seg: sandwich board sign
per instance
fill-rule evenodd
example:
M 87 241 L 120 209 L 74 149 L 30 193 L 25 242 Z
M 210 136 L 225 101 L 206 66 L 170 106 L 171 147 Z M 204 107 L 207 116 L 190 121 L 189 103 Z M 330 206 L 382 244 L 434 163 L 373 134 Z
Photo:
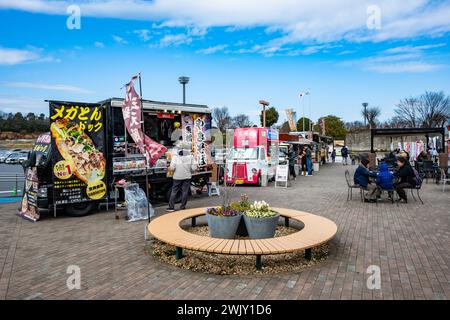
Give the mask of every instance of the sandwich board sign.
M 287 188 L 288 186 L 288 175 L 289 169 L 288 165 L 278 165 L 276 171 L 275 183 L 275 187 L 276 187 L 280 186 L 277 184 L 281 183 L 285 185 L 282 187 Z

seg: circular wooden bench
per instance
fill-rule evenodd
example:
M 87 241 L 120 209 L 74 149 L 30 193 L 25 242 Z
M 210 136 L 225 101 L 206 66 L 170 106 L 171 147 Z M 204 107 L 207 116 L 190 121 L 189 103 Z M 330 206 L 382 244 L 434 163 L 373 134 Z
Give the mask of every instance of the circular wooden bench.
M 249 240 L 245 239 L 224 239 L 214 238 L 207 236 L 202 236 L 191 233 L 181 228 L 181 222 L 187 219 L 191 219 L 192 226 L 196 226 L 196 218 L 205 214 L 207 208 L 194 208 L 163 215 L 151 221 L 148 227 L 148 231 L 155 238 L 163 242 L 176 247 L 176 259 L 182 259 L 182 249 L 220 254 L 243 255 L 256 255 L 256 268 L 261 269 L 262 264 L 261 255 L 268 255 L 290 253 L 300 251 L 305 251 L 305 258 L 310 260 L 312 256 L 311 248 L 316 247 L 327 242 L 333 238 L 337 231 L 337 227 L 334 222 L 326 218 L 308 213 L 289 209 L 277 208 L 271 209 L 279 213 L 284 219 L 285 226 L 289 227 L 289 220 L 292 219 L 300 222 L 304 224 L 304 228 L 294 233 L 284 236 L 266 239 Z

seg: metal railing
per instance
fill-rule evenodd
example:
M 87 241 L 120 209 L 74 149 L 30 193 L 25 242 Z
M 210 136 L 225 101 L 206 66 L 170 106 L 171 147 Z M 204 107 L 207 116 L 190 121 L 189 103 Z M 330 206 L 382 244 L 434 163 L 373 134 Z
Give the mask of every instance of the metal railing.
M 0 175 L 0 197 L 15 196 L 23 196 L 23 188 L 25 177 L 23 173 L 8 173 L 2 172 Z

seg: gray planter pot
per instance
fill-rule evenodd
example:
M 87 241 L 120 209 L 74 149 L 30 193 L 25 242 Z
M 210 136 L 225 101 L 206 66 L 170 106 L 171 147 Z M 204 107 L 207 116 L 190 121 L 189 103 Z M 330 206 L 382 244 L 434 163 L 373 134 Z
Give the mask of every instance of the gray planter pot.
M 259 218 L 249 217 L 245 215 L 243 216 L 248 233 L 251 239 L 257 239 L 274 238 L 275 232 L 279 219 L 280 215 L 278 213 L 275 217 L 263 218 Z
M 237 229 L 241 220 L 242 216 L 240 215 L 228 217 L 218 216 L 206 214 L 206 218 L 208 225 L 210 236 L 215 238 L 232 239 L 235 237 Z

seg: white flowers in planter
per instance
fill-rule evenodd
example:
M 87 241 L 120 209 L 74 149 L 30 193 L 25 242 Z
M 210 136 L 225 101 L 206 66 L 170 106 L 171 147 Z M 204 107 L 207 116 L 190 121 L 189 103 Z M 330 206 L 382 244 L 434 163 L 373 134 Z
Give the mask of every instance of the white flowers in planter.
M 250 210 L 246 211 L 245 214 L 249 217 L 260 218 L 264 218 L 273 217 L 277 215 L 277 213 L 271 210 L 270 209 L 269 204 L 264 201 L 256 201 L 251 205 L 250 206 Z

